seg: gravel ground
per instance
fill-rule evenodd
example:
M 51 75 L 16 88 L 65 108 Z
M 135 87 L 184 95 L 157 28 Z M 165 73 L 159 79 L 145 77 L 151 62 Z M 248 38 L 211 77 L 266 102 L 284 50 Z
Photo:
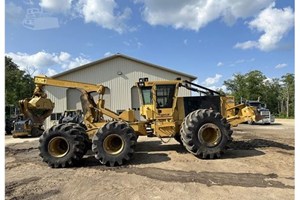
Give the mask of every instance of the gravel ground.
M 83 159 L 80 165 L 72 168 L 56 169 L 49 168 L 46 164 L 42 162 L 37 148 L 38 144 L 38 138 L 22 139 L 15 139 L 10 136 L 5 136 L 5 152 L 6 156 L 5 163 L 5 199 L 36 199 L 81 199 L 134 199 L 138 200 L 153 199 L 236 199 L 250 200 L 265 199 L 294 199 L 294 137 L 295 133 L 294 126 L 294 120 L 283 120 L 278 119 L 274 125 L 251 125 L 243 124 L 233 129 L 233 142 L 221 159 L 209 160 L 199 159 L 189 153 L 173 139 L 168 143 L 164 144 L 157 138 L 139 137 L 135 157 L 128 165 L 111 168 L 100 165 L 90 152 Z

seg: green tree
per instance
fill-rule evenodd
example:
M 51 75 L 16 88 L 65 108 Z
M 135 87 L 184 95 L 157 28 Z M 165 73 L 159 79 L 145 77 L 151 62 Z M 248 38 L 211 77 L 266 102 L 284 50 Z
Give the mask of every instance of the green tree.
M 277 78 L 273 78 L 275 79 L 267 80 L 265 82 L 265 91 L 262 97 L 262 100 L 266 103 L 269 110 L 274 114 L 278 114 L 279 113 L 280 99 L 281 89 L 280 80 Z
M 226 86 L 228 91 L 229 91 L 231 95 L 235 96 L 235 99 L 239 101 L 242 97 L 245 97 L 246 93 L 245 91 L 246 87 L 246 83 L 245 76 L 241 74 L 234 74 L 233 77 L 233 79 L 230 79 L 226 81 L 224 81 L 224 85 Z
M 241 99 L 256 100 L 263 97 L 265 88 L 264 80 L 266 80 L 266 77 L 260 71 L 256 70 L 255 71 L 251 71 L 248 73 L 244 75 L 240 74 L 235 74 L 233 75 L 233 79 L 230 79 L 226 81 L 224 81 L 224 84 L 231 93 L 231 95 L 235 96 L 236 100 L 238 101 Z
M 286 117 L 289 117 L 294 116 L 294 112 L 295 96 L 295 85 L 294 74 L 287 73 L 287 74 L 281 77 L 282 85 L 281 96 L 280 97 L 281 103 L 281 114 L 285 114 Z
M 5 105 L 10 105 L 16 106 L 18 105 L 18 101 L 25 98 L 30 96 L 32 93 L 35 87 L 34 82 L 32 77 L 24 71 L 19 69 L 18 65 L 13 62 L 11 58 L 5 56 Z

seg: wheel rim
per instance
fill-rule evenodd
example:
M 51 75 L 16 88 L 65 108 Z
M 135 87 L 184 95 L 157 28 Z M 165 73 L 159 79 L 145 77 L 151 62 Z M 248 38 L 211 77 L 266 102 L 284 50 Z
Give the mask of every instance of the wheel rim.
M 63 137 L 53 137 L 48 144 L 48 151 L 51 156 L 59 158 L 64 156 L 68 153 L 70 148 L 69 144 L 65 138 Z
M 115 134 L 110 134 L 112 135 L 109 135 L 105 138 L 103 143 L 103 147 L 106 153 L 113 155 L 119 154 L 124 149 L 124 145 L 125 145 L 124 141 L 119 135 Z
M 221 132 L 217 125 L 211 123 L 207 123 L 202 126 L 201 127 L 198 132 L 198 136 L 199 140 L 205 143 L 208 147 L 212 147 L 217 146 L 221 139 Z

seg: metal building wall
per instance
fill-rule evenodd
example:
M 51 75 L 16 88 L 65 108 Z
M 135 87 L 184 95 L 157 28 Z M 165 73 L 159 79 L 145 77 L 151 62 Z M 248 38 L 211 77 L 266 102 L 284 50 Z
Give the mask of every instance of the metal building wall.
M 180 76 L 183 79 L 190 80 L 190 78 L 150 66 L 130 60 L 123 58 L 118 57 L 113 59 L 100 63 L 96 65 L 81 69 L 71 73 L 63 75 L 57 78 L 58 79 L 69 80 L 96 84 L 100 83 L 109 88 L 110 90 L 110 109 L 114 111 L 120 110 L 127 109 L 131 108 L 132 101 L 131 100 L 131 89 L 135 84 L 139 78 L 143 77 L 147 77 L 151 80 L 173 80 Z M 49 95 L 56 104 L 54 112 L 63 112 L 67 107 L 66 93 L 66 89 L 58 88 L 51 88 L 51 90 L 47 89 Z M 184 88 L 180 88 L 179 92 L 179 96 L 187 96 L 192 95 L 190 91 Z M 49 128 L 51 124 L 49 117 L 46 121 L 46 128 Z M 55 97 L 61 97 L 60 99 Z
M 50 86 L 46 86 L 46 91 L 48 98 L 50 98 L 52 102 L 56 103 L 54 108 L 53 113 L 60 113 L 67 109 L 67 98 L 66 100 L 67 89 L 63 88 L 59 88 Z M 45 122 L 45 128 L 50 128 L 53 124 L 54 126 L 54 121 L 52 121 L 51 122 L 50 117 L 48 117 Z

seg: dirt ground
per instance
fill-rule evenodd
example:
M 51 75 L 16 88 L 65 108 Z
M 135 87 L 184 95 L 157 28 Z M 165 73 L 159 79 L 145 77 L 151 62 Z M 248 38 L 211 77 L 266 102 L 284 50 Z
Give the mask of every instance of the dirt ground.
M 56 169 L 49 168 L 46 164 L 42 162 L 37 148 L 39 139 L 14 139 L 9 136 L 5 136 L 6 143 L 5 152 L 6 156 L 5 163 L 5 199 L 36 199 L 79 199 L 128 199 L 132 200 L 159 199 L 241 199 L 245 200 L 256 199 L 294 199 L 294 133 L 294 120 L 278 120 L 272 125 L 251 125 L 243 124 L 233 129 L 233 135 L 234 141 L 221 159 L 209 160 L 199 159 L 187 152 L 173 139 L 165 144 L 156 138 L 139 137 L 135 157 L 128 165 L 114 168 L 102 166 L 94 158 L 91 154 L 84 157 L 80 166 L 72 168 Z

